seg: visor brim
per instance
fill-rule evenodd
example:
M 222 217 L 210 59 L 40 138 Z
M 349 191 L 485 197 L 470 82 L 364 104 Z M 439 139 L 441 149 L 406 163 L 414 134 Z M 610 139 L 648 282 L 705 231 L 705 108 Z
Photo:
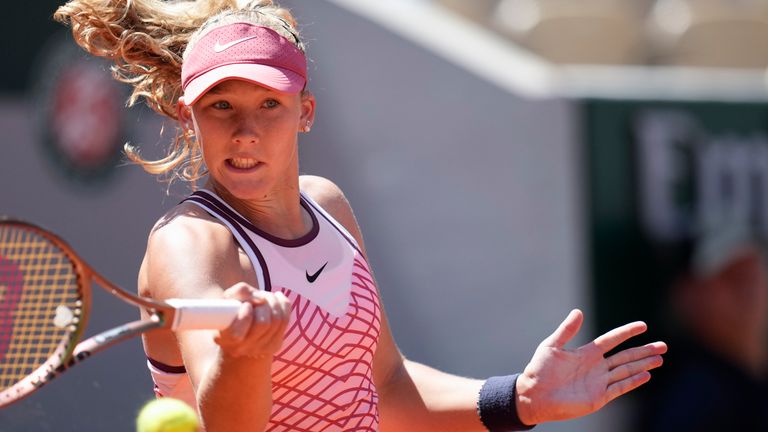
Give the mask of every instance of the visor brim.
M 306 83 L 306 79 L 293 71 L 268 65 L 248 63 L 249 64 L 233 64 L 221 66 L 204 73 L 190 81 L 184 90 L 184 104 L 190 106 L 199 100 L 205 93 L 218 84 L 229 79 L 236 79 L 248 81 L 271 89 L 280 92 L 294 94 L 304 89 Z

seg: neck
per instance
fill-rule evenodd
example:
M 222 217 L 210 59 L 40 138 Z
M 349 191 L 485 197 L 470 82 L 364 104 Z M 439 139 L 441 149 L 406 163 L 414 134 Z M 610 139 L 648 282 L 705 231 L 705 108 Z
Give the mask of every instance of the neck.
M 257 198 L 243 199 L 236 197 L 226 189 L 209 180 L 205 187 L 212 190 L 221 198 L 256 227 L 276 237 L 288 240 L 300 238 L 309 232 L 312 228 L 312 219 L 301 205 L 298 183 L 269 193 Z

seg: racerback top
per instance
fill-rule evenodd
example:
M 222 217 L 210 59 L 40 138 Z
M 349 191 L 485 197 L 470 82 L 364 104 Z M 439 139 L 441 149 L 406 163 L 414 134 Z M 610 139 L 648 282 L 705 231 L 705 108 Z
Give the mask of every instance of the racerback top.
M 273 407 L 266 431 L 376 431 L 378 427 L 378 396 L 373 382 L 372 363 L 379 336 L 381 315 L 378 294 L 367 262 L 354 238 L 336 221 L 316 203 L 302 193 L 301 206 L 311 215 L 313 226 L 309 233 L 296 240 L 280 239 L 260 230 L 239 214 L 211 191 L 198 190 L 184 200 L 201 207 L 229 228 L 237 242 L 250 259 L 258 278 L 260 289 L 285 294 L 292 302 L 292 311 L 282 346 L 274 357 L 271 370 Z M 179 398 L 195 406 L 194 391 L 183 367 L 170 367 L 149 359 L 148 364 L 154 380 L 156 395 Z

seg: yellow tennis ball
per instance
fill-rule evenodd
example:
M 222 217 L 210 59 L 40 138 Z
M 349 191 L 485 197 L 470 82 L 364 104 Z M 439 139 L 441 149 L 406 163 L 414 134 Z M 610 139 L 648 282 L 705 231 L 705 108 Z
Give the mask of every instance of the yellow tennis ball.
M 195 411 L 187 404 L 180 400 L 171 398 L 163 397 L 151 401 L 145 404 L 140 411 L 136 421 L 137 432 L 198 432 L 198 419 Z

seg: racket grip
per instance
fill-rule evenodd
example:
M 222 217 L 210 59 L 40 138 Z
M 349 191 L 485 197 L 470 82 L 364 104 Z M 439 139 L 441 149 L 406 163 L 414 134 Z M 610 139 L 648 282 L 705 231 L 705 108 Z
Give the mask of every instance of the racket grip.
M 171 326 L 171 330 L 183 330 L 206 329 L 219 330 L 224 329 L 230 325 L 234 320 L 242 303 L 238 300 L 224 299 L 169 299 L 165 302 L 176 309 Z

